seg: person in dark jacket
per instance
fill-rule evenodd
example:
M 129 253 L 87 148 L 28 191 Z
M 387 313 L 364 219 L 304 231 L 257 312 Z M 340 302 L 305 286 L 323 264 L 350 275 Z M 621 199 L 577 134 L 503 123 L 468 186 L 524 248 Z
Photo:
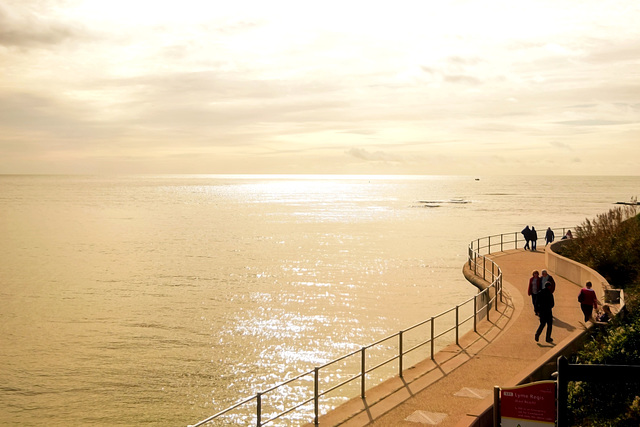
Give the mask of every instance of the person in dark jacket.
M 539 314 L 539 326 L 535 334 L 535 340 L 539 342 L 539 338 L 546 325 L 546 342 L 550 343 L 554 342 L 551 336 L 552 332 L 553 316 L 552 310 L 554 306 L 554 297 L 548 286 L 539 292 L 536 300 L 537 306 L 537 310 Z
M 530 233 L 531 245 L 531 249 L 532 251 L 536 251 L 537 249 L 537 238 L 538 240 L 537 232 L 534 227 L 532 225 Z
M 547 230 L 546 229 L 545 240 L 545 246 L 549 245 L 548 244 L 553 242 L 555 238 L 555 235 L 553 231 L 549 226 Z
M 528 225 L 521 231 L 521 233 L 524 237 L 526 244 L 525 242 L 524 250 L 526 250 L 530 248 L 531 232 L 531 230 Z
M 607 322 L 612 319 L 613 315 L 612 311 L 608 305 L 605 305 L 601 308 L 603 308 L 602 312 L 600 312 L 597 316 L 597 321 L 600 322 Z
M 544 288 L 549 288 L 550 292 L 554 293 L 556 286 L 554 278 L 550 275 L 548 273 L 546 269 L 541 270 L 541 287 Z
M 535 315 L 538 315 L 537 306 L 536 302 L 538 293 L 542 288 L 541 284 L 541 280 L 539 276 L 539 272 L 535 269 L 532 273 L 532 277 L 529 280 L 528 291 L 528 295 L 532 296 L 532 302 L 534 310 Z

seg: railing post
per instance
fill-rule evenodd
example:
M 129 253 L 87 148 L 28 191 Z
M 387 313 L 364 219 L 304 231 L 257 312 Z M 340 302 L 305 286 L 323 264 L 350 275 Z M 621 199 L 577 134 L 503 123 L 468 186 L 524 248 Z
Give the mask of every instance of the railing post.
M 483 256 L 483 280 L 486 280 L 486 256 Z
M 477 252 L 475 252 L 473 253 L 474 267 L 474 274 L 477 275 Z
M 456 305 L 455 316 L 455 321 L 456 329 L 455 328 L 456 335 L 455 333 L 456 339 L 456 345 L 459 345 L 459 305 Z
M 257 403 L 257 407 L 256 411 L 257 415 L 257 419 L 256 423 L 257 427 L 261 427 L 261 397 L 262 393 L 257 393 L 256 397 Z
M 488 254 L 491 254 L 491 236 L 488 236 Z
M 491 288 L 487 288 L 486 291 L 487 302 L 486 303 L 486 315 L 487 321 L 490 321 L 490 312 L 491 300 L 491 296 L 490 294 Z
M 435 332 L 434 321 L 434 317 L 431 317 L 430 322 L 430 331 L 431 335 L 430 342 L 430 354 L 431 360 L 434 360 L 434 340 Z
M 319 423 L 319 368 L 315 366 L 314 371 L 314 425 L 318 425 Z
M 501 418 L 500 413 L 501 413 L 500 406 L 500 387 L 496 386 L 494 386 L 494 396 L 493 419 L 493 425 L 496 426 L 500 426 L 501 422 Z
M 365 379 L 366 375 L 365 373 L 366 369 L 366 354 L 365 356 L 366 347 L 362 347 L 361 354 L 361 398 L 365 398 L 366 383 Z
M 514 241 L 515 249 L 519 248 L 518 247 L 518 233 L 516 232 L 514 232 Z
M 403 378 L 403 331 L 399 331 L 399 356 L 398 354 L 399 360 L 399 377 Z
M 557 358 L 557 382 L 556 386 L 557 388 L 556 392 L 557 406 L 557 427 L 565 427 L 567 424 L 568 381 L 567 376 L 568 361 L 563 355 Z
M 477 332 L 477 295 L 478 294 L 474 295 L 474 304 L 473 311 L 474 309 L 473 316 L 473 322 L 474 332 Z

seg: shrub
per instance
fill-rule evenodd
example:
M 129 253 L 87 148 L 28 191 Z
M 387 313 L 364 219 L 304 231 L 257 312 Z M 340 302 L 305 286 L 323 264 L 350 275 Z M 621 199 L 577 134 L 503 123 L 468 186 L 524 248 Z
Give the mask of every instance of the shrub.
M 615 287 L 624 288 L 637 281 L 640 262 L 640 217 L 637 213 L 637 205 L 615 208 L 593 220 L 587 220 L 581 225 L 576 227 L 575 238 L 565 244 L 560 250 L 560 254 L 589 266 L 599 272 Z
M 606 383 L 574 382 L 569 384 L 569 392 L 568 411 L 571 416 L 571 425 L 595 426 L 637 426 L 640 419 L 640 383 L 636 379 L 629 383 Z M 636 310 L 623 320 L 616 319 L 607 329 L 592 336 L 590 341 L 576 354 L 572 358 L 571 363 L 625 365 L 640 365 L 640 316 Z
M 604 276 L 613 286 L 625 289 L 626 317 L 613 319 L 609 325 L 594 332 L 582 349 L 571 358 L 571 363 L 596 364 L 640 365 L 640 286 L 638 282 L 640 269 L 640 217 L 637 213 L 637 206 L 613 209 L 592 221 L 586 220 L 584 224 L 576 228 L 575 238 L 564 245 L 561 250 L 562 255 L 589 266 Z M 568 409 L 571 425 L 590 426 L 640 426 L 640 384 L 635 378 L 633 383 L 608 383 L 576 382 L 570 383 Z

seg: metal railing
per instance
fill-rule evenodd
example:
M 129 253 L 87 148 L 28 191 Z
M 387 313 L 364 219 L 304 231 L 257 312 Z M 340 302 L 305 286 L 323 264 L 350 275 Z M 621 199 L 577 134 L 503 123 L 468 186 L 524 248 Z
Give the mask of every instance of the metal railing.
M 359 380 L 359 392 L 361 399 L 366 397 L 368 376 L 375 371 L 387 370 L 376 378 L 380 382 L 397 375 L 403 378 L 407 356 L 412 352 L 421 362 L 427 354 L 417 352 L 428 344 L 428 356 L 433 360 L 436 352 L 436 339 L 450 337 L 441 347 L 451 344 L 454 336 L 458 346 L 461 327 L 473 320 L 473 330 L 477 333 L 477 322 L 485 316 L 489 321 L 492 304 L 497 312 L 497 299 L 499 295 L 502 301 L 502 273 L 499 266 L 485 256 L 494 252 L 518 248 L 519 243 L 524 243 L 524 239 L 519 237 L 520 231 L 481 238 L 471 242 L 468 249 L 468 267 L 477 276 L 490 283 L 488 287 L 469 299 L 446 311 L 331 361 L 260 392 L 239 402 L 189 427 L 197 427 L 221 418 L 235 410 L 250 405 L 255 406 L 255 418 L 252 423 L 259 427 L 266 425 L 286 415 L 305 407 L 307 411 L 303 416 L 313 417 L 314 424 L 318 426 L 320 414 L 320 400 L 336 390 L 350 387 L 351 397 L 355 397 L 354 382 Z M 285 397 L 299 396 L 301 391 L 305 394 L 301 401 L 295 402 L 286 407 Z M 357 367 L 354 372 L 345 374 L 349 363 Z M 328 384 L 334 376 L 338 383 Z M 395 368 L 388 366 L 393 362 L 397 362 Z M 250 408 L 245 408 L 244 416 L 249 413 Z M 243 424 L 249 424 L 246 419 L 242 419 Z M 303 384 L 294 388 L 293 383 Z M 272 396 L 272 402 L 265 401 Z M 309 382 L 313 382 L 313 387 L 309 387 Z M 348 393 L 342 392 L 344 399 Z M 566 232 L 563 227 L 562 236 Z M 470 315 L 464 315 L 470 311 Z
M 483 253 L 488 255 L 495 252 L 502 252 L 506 249 L 518 249 L 526 244 L 525 239 L 521 236 L 521 232 L 515 232 L 511 233 L 506 233 L 479 238 L 473 241 L 469 245 L 469 256 L 468 254 L 469 267 L 473 269 L 475 274 L 479 276 L 477 270 L 478 266 L 476 265 L 478 262 L 476 258 L 483 258 L 481 254 Z M 556 236 L 564 236 L 570 228 L 556 228 L 552 230 Z M 546 230 L 540 233 L 537 242 L 544 241 L 544 234 Z M 487 280 L 485 276 L 486 269 L 482 268 L 483 279 Z

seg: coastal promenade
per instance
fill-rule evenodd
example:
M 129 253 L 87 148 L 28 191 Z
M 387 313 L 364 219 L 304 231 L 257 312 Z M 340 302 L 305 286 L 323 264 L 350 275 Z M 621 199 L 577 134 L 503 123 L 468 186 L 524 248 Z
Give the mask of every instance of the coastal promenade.
M 525 382 L 548 379 L 555 370 L 555 362 L 558 356 L 569 351 L 586 329 L 577 298 L 581 285 L 565 279 L 546 266 L 544 247 L 535 252 L 515 249 L 488 255 L 502 269 L 504 296 L 492 312 L 489 320 L 479 322 L 477 332 L 470 332 L 461 337 L 458 345 L 450 345 L 436 354 L 433 360 L 429 359 L 406 371 L 403 376 L 390 379 L 368 391 L 365 398 L 354 398 L 318 419 L 320 426 L 358 427 L 367 425 L 376 426 L 404 426 L 437 425 L 441 427 L 460 427 L 474 425 L 482 414 L 492 410 L 494 386 L 509 387 Z M 546 343 L 543 334 L 539 343 L 533 339 L 539 323 L 527 292 L 528 282 L 534 269 L 546 269 L 553 275 L 556 283 L 552 344 Z

